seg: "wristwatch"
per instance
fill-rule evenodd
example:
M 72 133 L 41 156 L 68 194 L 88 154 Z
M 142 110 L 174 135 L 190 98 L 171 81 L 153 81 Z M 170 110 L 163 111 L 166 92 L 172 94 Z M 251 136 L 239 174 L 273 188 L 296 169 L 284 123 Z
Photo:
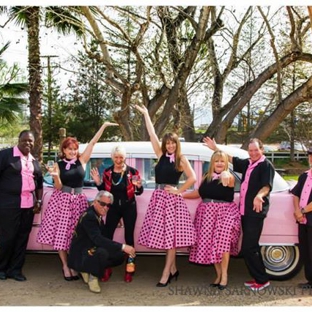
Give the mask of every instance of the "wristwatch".
M 304 215 L 306 214 L 306 212 L 304 208 L 301 208 L 300 212 Z

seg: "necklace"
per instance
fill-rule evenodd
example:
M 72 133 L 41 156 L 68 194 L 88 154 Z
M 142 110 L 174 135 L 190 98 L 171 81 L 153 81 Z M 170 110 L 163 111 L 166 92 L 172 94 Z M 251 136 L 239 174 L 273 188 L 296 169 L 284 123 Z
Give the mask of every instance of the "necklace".
M 119 185 L 121 182 L 122 181 L 125 170 L 125 168 L 123 168 L 121 172 L 121 174 L 119 180 L 116 182 L 113 181 L 113 177 L 112 180 L 112 184 L 115 186 Z

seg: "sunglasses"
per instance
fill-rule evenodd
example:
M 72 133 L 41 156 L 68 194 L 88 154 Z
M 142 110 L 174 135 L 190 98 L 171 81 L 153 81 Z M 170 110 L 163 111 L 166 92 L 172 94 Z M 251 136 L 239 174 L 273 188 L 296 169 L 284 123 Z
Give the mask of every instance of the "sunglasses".
M 102 201 L 98 200 L 96 201 L 103 207 L 108 207 L 109 208 L 110 207 L 110 203 L 106 203 Z

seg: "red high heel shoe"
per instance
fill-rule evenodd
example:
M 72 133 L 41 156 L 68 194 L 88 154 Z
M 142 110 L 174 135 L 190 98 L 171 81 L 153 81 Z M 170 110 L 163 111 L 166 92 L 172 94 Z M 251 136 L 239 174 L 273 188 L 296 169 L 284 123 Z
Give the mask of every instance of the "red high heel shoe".
M 125 272 L 124 279 L 124 281 L 128 283 L 132 282 L 132 273 Z
M 102 282 L 105 282 L 109 280 L 112 274 L 112 270 L 111 268 L 107 268 L 104 270 L 104 274 L 102 278 L 101 279 Z

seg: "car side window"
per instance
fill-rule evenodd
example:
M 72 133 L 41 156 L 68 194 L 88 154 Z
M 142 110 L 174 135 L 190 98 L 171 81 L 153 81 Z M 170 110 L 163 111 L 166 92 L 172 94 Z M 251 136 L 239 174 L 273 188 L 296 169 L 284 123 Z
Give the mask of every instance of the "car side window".
M 97 168 L 99 172 L 101 179 L 102 179 L 103 170 L 113 165 L 112 159 L 110 157 L 108 158 L 91 158 L 87 164 L 86 166 L 84 182 L 85 186 L 94 186 L 94 184 L 92 178 L 90 174 L 91 168 Z

